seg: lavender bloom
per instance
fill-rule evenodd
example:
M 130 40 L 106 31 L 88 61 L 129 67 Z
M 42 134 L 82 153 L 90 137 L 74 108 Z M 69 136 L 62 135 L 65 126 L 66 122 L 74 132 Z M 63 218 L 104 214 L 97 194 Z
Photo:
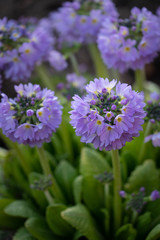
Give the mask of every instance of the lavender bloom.
M 154 201 L 160 198 L 160 194 L 159 191 L 155 190 L 151 193 L 150 197 L 152 201 Z
M 145 143 L 151 140 L 152 140 L 152 143 L 154 147 L 160 147 L 160 132 L 153 134 L 146 137 L 145 139 Z
M 17 93 L 17 97 L 13 99 L 9 99 L 5 94 L 2 94 L 2 99 L 0 105 L 1 116 L 0 117 L 0 126 L 2 129 L 4 134 L 8 137 L 13 141 L 17 141 L 20 145 L 22 143 L 24 144 L 28 144 L 32 147 L 36 145 L 39 147 L 41 146 L 43 142 L 49 142 L 53 132 L 55 132 L 61 122 L 61 117 L 62 113 L 60 104 L 55 96 L 53 91 L 46 89 L 41 90 L 40 85 L 33 85 L 30 83 L 25 85 L 21 84 L 14 87 Z
M 119 192 L 119 195 L 123 198 L 127 197 L 126 196 L 126 192 L 122 190 Z
M 139 131 L 143 129 L 141 126 L 144 122 L 145 113 L 143 109 L 145 105 L 143 101 L 144 97 L 142 93 L 138 93 L 132 90 L 131 86 L 118 82 L 118 85 L 116 80 L 112 80 L 110 83 L 108 79 L 100 78 L 90 82 L 86 87 L 87 95 L 83 99 L 76 95 L 73 97 L 72 106 L 72 111 L 70 112 L 71 124 L 76 130 L 76 134 L 81 137 L 81 141 L 88 143 L 93 143 L 95 148 L 99 148 L 101 150 L 105 149 L 105 150 L 109 151 L 113 149 L 119 149 L 123 147 L 127 141 L 131 141 L 134 137 L 139 136 Z M 122 99 L 126 99 L 125 104 L 121 104 Z M 116 104 L 116 109 L 111 107 Z
M 48 61 L 52 67 L 54 67 L 57 71 L 61 71 L 65 69 L 67 66 L 68 65 L 65 59 L 61 53 L 55 50 L 53 50 L 49 53 L 48 57 Z
M 58 11 L 54 13 L 54 12 L 50 14 L 50 18 L 52 25 L 53 29 L 55 30 L 58 35 L 58 43 L 67 43 L 71 45 L 75 43 L 81 43 L 96 42 L 96 38 L 100 28 L 103 20 L 106 16 L 110 18 L 117 18 L 118 14 L 112 1 L 108 0 L 88 1 L 90 0 L 84 1 L 80 1 L 74 0 L 76 1 L 64 3 L 62 7 Z
M 103 25 L 98 35 L 98 46 L 102 56 L 104 62 L 109 68 L 113 68 L 117 69 L 121 72 L 123 72 L 130 68 L 134 70 L 143 68 L 145 64 L 150 62 L 156 57 L 158 52 L 160 48 L 160 35 L 159 31 L 160 21 L 158 21 L 158 17 L 150 12 L 145 8 L 141 10 L 137 8 L 133 8 L 129 19 L 110 19 L 106 18 L 103 22 Z
M 79 94 L 81 97 L 84 93 L 85 88 L 86 80 L 83 76 L 80 76 L 74 73 L 69 73 L 71 74 L 67 74 L 66 77 L 67 83 L 63 84 L 65 83 L 60 83 L 57 85 L 57 89 L 60 90 L 61 90 L 63 96 L 64 96 L 68 99 L 66 100 L 71 100 L 71 98 L 72 98 L 74 94 Z
M 10 79 L 14 81 L 26 81 L 30 77 L 33 70 L 36 64 L 40 63 L 43 61 L 47 61 L 48 56 L 53 49 L 54 45 L 54 38 L 52 37 L 52 33 L 47 20 L 43 19 L 35 25 L 34 21 L 36 20 L 30 22 L 26 20 L 26 25 L 19 24 L 18 22 L 4 18 L 5 19 L 0 20 L 0 71 L 4 74 L 5 78 Z

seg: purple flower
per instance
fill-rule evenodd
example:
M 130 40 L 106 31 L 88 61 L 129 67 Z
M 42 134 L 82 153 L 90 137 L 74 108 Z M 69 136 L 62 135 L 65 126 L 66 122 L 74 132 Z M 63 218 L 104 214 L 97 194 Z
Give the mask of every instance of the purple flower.
M 71 124 L 75 129 L 78 136 L 81 136 L 81 141 L 88 143 L 93 143 L 95 148 L 99 148 L 100 150 L 107 149 L 105 150 L 119 149 L 123 147 L 127 141 L 131 141 L 134 137 L 139 135 L 139 131 L 143 129 L 141 126 L 144 122 L 145 113 L 143 109 L 145 105 L 143 101 L 144 98 L 143 95 L 132 90 L 131 87 L 126 84 L 121 84 L 119 81 L 117 85 L 114 79 L 110 83 L 108 79 L 100 78 L 90 82 L 86 87 L 87 95 L 83 99 L 76 95 L 73 97 L 72 106 L 72 111 L 70 112 Z M 127 99 L 126 104 L 121 104 L 122 99 Z M 117 108 L 112 109 L 113 104 Z M 95 104 L 92 102 L 95 101 Z
M 109 19 L 107 18 L 103 20 L 102 27 L 98 35 L 98 46 L 102 56 L 104 63 L 110 68 L 115 68 L 122 72 L 123 72 L 130 68 L 134 70 L 143 68 L 145 64 L 151 62 L 155 58 L 160 47 L 160 35 L 159 33 L 160 21 L 158 21 L 158 17 L 150 12 L 145 8 L 141 10 L 137 8 L 133 8 L 131 11 L 131 15 L 129 19 Z
M 151 193 L 150 197 L 152 201 L 154 201 L 160 198 L 160 194 L 159 191 L 155 190 Z
M 65 59 L 61 53 L 55 50 L 53 50 L 49 53 L 48 57 L 48 61 L 52 67 L 54 67 L 57 71 L 61 71 L 65 69 L 67 67 L 67 63 Z
M 114 5 L 112 1 L 110 0 L 85 1 L 80 3 L 76 0 L 71 3 L 69 2 L 64 3 L 62 7 L 58 9 L 58 11 L 50 14 L 51 23 L 58 36 L 58 41 L 60 44 L 67 43 L 68 45 L 72 45 L 75 43 L 81 43 L 96 42 L 97 35 L 99 31 L 103 21 L 105 17 L 113 18 L 117 18 L 118 14 Z
M 145 142 L 147 142 L 151 140 L 152 140 L 152 143 L 154 147 L 160 147 L 160 132 L 147 136 L 145 139 Z
M 53 132 L 55 132 L 61 122 L 61 117 L 62 113 L 60 104 L 55 96 L 53 91 L 46 89 L 41 90 L 40 85 L 33 85 L 30 83 L 25 85 L 21 84 L 14 87 L 17 93 L 17 97 L 13 99 L 9 99 L 5 94 L 2 94 L 2 99 L 0 105 L 1 116 L 0 117 L 0 126 L 2 129 L 4 134 L 9 137 L 12 141 L 16 141 L 19 143 L 28 144 L 32 147 L 36 145 L 39 147 L 41 146 L 43 142 L 49 142 Z M 34 101 L 34 104 L 31 103 Z
M 123 198 L 127 197 L 126 196 L 126 192 L 122 190 L 119 192 L 119 195 Z

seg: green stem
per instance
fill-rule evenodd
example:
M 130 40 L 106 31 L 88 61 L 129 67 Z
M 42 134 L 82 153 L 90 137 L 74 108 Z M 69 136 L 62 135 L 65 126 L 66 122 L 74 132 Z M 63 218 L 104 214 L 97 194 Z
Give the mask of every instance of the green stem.
M 121 222 L 122 209 L 121 202 L 121 198 L 119 194 L 119 193 L 121 189 L 121 176 L 120 163 L 118 150 L 112 150 L 112 162 L 113 166 L 114 184 L 114 191 L 113 189 L 114 195 L 114 200 L 113 204 L 114 208 L 113 207 L 114 215 L 114 225 L 116 231 L 120 226 Z
M 140 91 L 144 91 L 145 89 L 145 79 L 146 81 L 145 76 L 145 69 L 140 70 L 142 69 L 137 69 L 135 72 L 135 90 Z
M 75 73 L 78 75 L 80 75 L 80 73 L 77 60 L 74 54 L 70 54 L 69 59 L 70 57 L 71 64 Z
M 9 137 L 8 139 L 0 130 L 0 134 L 1 138 L 9 149 L 13 149 L 16 153 L 18 157 L 19 162 L 23 170 L 27 176 L 28 176 L 28 175 L 31 171 L 31 169 L 29 165 L 27 164 L 27 160 L 21 149 L 17 143 L 10 141 Z
M 58 200 L 62 202 L 65 202 L 65 199 L 62 192 L 57 183 L 56 180 L 53 175 L 49 165 L 48 158 L 47 160 L 45 152 L 42 146 L 41 148 L 37 148 L 37 149 L 39 156 L 41 166 L 43 170 L 44 175 L 49 176 L 47 175 L 51 175 L 52 179 L 52 184 L 50 188 L 52 193 L 55 197 Z
M 48 75 L 48 73 L 45 67 L 46 66 L 40 65 L 42 66 L 37 66 L 36 68 L 36 72 L 39 77 L 41 80 L 44 86 L 52 90 L 54 90 L 54 87 L 52 83 L 51 79 Z
M 147 143 L 146 143 L 143 141 L 141 148 L 141 150 L 139 156 L 139 162 L 142 163 L 144 158 L 145 153 L 147 148 Z M 150 133 L 152 127 L 152 123 L 149 121 L 146 127 L 144 135 L 144 141 L 145 139 Z
M 45 190 L 44 193 L 49 204 L 55 203 L 54 202 L 54 200 L 51 195 L 49 191 L 47 190 Z
M 108 77 L 109 79 L 109 72 L 106 65 L 104 65 L 103 61 L 100 55 L 100 53 L 97 47 L 96 48 L 96 44 L 89 44 L 88 46 L 89 52 L 93 61 L 96 73 L 96 77 L 102 77 L 106 78 Z

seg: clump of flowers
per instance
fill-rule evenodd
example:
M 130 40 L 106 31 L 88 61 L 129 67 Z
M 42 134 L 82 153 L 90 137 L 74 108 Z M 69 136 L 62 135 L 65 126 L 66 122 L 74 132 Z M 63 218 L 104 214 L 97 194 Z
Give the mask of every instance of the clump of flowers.
M 112 80 L 110 83 L 108 79 L 100 78 L 90 82 L 86 87 L 87 95 L 83 99 L 76 95 L 73 97 L 72 106 L 72 111 L 70 112 L 71 124 L 76 130 L 76 134 L 81 137 L 81 141 L 88 143 L 93 143 L 95 148 L 99 148 L 100 150 L 105 149 L 108 151 L 114 149 L 119 149 L 123 147 L 127 141 L 131 141 L 134 137 L 139 136 L 139 131 L 143 129 L 141 126 L 144 122 L 145 113 L 143 109 L 145 105 L 143 101 L 144 97 L 142 93 L 138 93 L 132 90 L 132 88 L 126 84 L 118 82 L 118 84 L 116 80 Z
M 2 95 L 2 99 L 0 105 L 0 110 L 1 114 L 0 119 L 0 126 L 2 129 L 4 134 L 8 137 L 13 141 L 17 141 L 19 143 L 28 144 L 32 147 L 36 145 L 39 147 L 41 146 L 43 142 L 49 142 L 53 132 L 58 128 L 61 122 L 61 117 L 62 113 L 61 108 L 62 108 L 57 99 L 53 91 L 46 89 L 41 90 L 40 85 L 33 85 L 30 83 L 25 85 L 21 84 L 14 87 L 18 95 L 13 99 L 8 98 L 3 92 Z
M 145 204 L 149 202 L 154 201 L 160 198 L 160 194 L 158 190 L 153 190 L 148 197 L 146 194 L 145 189 L 144 187 L 141 187 L 138 192 L 133 192 L 135 193 L 130 194 L 122 190 L 119 193 L 122 198 L 126 199 L 127 203 L 126 205 L 126 209 L 132 209 L 132 211 L 137 211 L 135 212 L 140 213 Z
M 71 74 L 67 74 L 66 77 L 67 83 L 60 83 L 57 85 L 57 89 L 61 91 L 63 96 L 64 96 L 68 99 L 66 100 L 71 100 L 71 98 L 75 95 L 73 94 L 77 94 L 81 96 L 84 94 L 85 86 L 86 82 L 87 82 L 85 78 L 82 76 L 80 76 L 75 73 L 69 73 Z
M 147 114 L 146 117 L 146 121 L 150 121 L 152 124 L 152 130 L 153 134 L 150 135 L 145 138 L 145 142 L 152 140 L 152 143 L 154 147 L 156 147 L 160 146 L 160 113 L 160 94 L 155 92 L 154 92 L 150 94 L 151 100 L 148 101 L 148 102 L 145 109 Z
M 102 21 L 106 17 L 117 17 L 118 14 L 114 5 L 111 0 L 104 0 L 92 1 L 88 0 L 86 1 L 80 0 L 76 0 L 72 2 L 65 2 L 61 8 L 56 12 L 51 13 L 50 16 L 53 28 L 58 34 L 60 43 L 66 42 L 70 44 L 77 43 L 95 42 L 96 40 L 97 34 L 101 26 Z
M 103 24 L 103 26 L 98 36 L 98 46 L 102 57 L 105 64 L 110 68 L 115 68 L 122 72 L 123 72 L 130 68 L 134 70 L 143 68 L 145 64 L 150 62 L 157 56 L 157 52 L 160 48 L 160 35 L 159 31 L 160 23 L 157 16 L 153 14 L 145 8 L 141 10 L 135 7 L 131 11 L 131 16 L 127 19 L 119 19 L 114 21 L 109 19 L 106 19 Z
M 36 25 L 30 19 L 23 21 L 19 21 L 27 23 L 25 25 L 17 22 L 13 20 L 7 20 L 7 18 L 2 18 L 4 19 L 0 19 L 0 73 L 3 74 L 6 79 L 10 79 L 14 81 L 26 81 L 30 77 L 33 70 L 36 64 L 40 63 L 43 61 L 54 61 L 53 56 L 48 55 L 53 49 L 54 39 L 50 29 L 46 27 L 47 23 L 49 26 L 49 22 L 45 22 L 48 20 L 42 20 Z M 60 69 L 64 69 L 66 66 L 62 65 Z

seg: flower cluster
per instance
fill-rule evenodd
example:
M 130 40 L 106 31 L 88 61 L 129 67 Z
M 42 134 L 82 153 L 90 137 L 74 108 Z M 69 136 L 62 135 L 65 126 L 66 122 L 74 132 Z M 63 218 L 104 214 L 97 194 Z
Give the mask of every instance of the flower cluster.
M 76 134 L 82 137 L 80 141 L 88 143 L 93 143 L 95 148 L 99 148 L 100 150 L 105 149 L 108 151 L 114 149 L 119 149 L 123 147 L 127 141 L 131 141 L 134 137 L 139 135 L 139 131 L 143 129 L 141 126 L 144 122 L 145 113 L 143 109 L 145 105 L 143 101 L 143 93 L 138 93 L 132 90 L 131 86 L 119 82 L 116 84 L 117 80 L 112 80 L 110 83 L 108 79 L 100 78 L 90 82 L 86 87 L 87 96 L 82 99 L 77 95 L 73 96 L 74 101 L 72 101 L 72 111 L 70 112 L 71 116 L 71 122 L 72 126 L 76 129 Z M 113 89 L 116 85 L 116 89 L 114 91 Z
M 75 93 L 76 94 L 77 94 L 81 96 L 85 93 L 84 92 L 85 88 L 86 80 L 83 76 L 80 76 L 75 73 L 69 73 L 71 74 L 67 74 L 66 77 L 67 82 L 66 84 L 62 83 L 60 83 L 57 85 L 57 89 L 61 91 L 63 95 L 64 96 L 68 99 L 66 100 L 71 100 L 71 99 Z
M 49 30 L 49 27 L 44 27 L 46 21 L 42 20 L 35 26 L 32 21 L 26 20 L 21 22 L 26 22 L 26 25 L 20 24 L 13 20 L 8 20 L 4 18 L 0 20 L 0 72 L 3 73 L 6 79 L 10 79 L 14 81 L 26 81 L 30 77 L 35 65 L 43 61 L 53 61 L 53 56 L 49 55 L 53 48 L 54 39 L 52 36 L 51 30 Z M 61 67 L 63 70 L 66 66 L 66 65 Z
M 151 62 L 155 57 L 160 48 L 160 33 L 159 31 L 160 23 L 157 16 L 153 14 L 145 8 L 141 10 L 136 7 L 134 7 L 131 11 L 130 19 L 119 19 L 115 21 L 108 19 L 104 20 L 103 26 L 98 36 L 98 46 L 105 64 L 110 68 L 115 68 L 122 72 L 130 68 L 134 70 L 143 68 L 145 64 Z
M 30 83 L 25 85 L 21 84 L 14 87 L 18 95 L 13 99 L 9 99 L 6 95 L 2 93 L 2 99 L 0 105 L 0 110 L 1 114 L 0 119 L 0 126 L 2 129 L 4 134 L 8 137 L 13 141 L 17 141 L 19 143 L 28 144 L 32 147 L 36 145 L 39 147 L 41 146 L 43 142 L 49 142 L 53 132 L 56 130 L 61 122 L 61 116 L 62 114 L 61 107 L 55 96 L 53 91 L 46 89 L 41 90 L 40 85 L 33 85 Z
M 88 0 L 86 1 L 80 0 L 76 0 L 72 2 L 65 2 L 58 12 L 54 12 L 50 14 L 50 18 L 52 23 L 53 28 L 59 36 L 59 42 L 66 42 L 70 44 L 77 43 L 95 42 L 96 40 L 97 34 L 101 26 L 102 21 L 106 16 L 116 18 L 118 14 L 114 5 L 111 0 L 100 0 L 92 1 Z
M 159 125 L 160 119 L 160 94 L 155 92 L 154 92 L 150 94 L 151 100 L 149 100 L 145 108 L 147 114 L 145 119 L 147 120 L 145 121 L 150 121 L 152 124 L 152 128 L 153 134 L 150 135 L 145 138 L 145 142 L 152 140 L 152 143 L 154 147 L 156 147 L 160 146 L 160 123 Z
M 154 201 L 160 198 L 160 192 L 157 190 L 153 190 L 148 197 L 147 195 L 146 197 L 145 188 L 143 187 L 141 187 L 138 192 L 130 194 L 129 194 L 122 190 L 119 193 L 121 197 L 127 200 L 127 207 L 125 208 L 129 209 L 129 208 L 138 213 L 140 213 L 143 207 L 147 202 Z

